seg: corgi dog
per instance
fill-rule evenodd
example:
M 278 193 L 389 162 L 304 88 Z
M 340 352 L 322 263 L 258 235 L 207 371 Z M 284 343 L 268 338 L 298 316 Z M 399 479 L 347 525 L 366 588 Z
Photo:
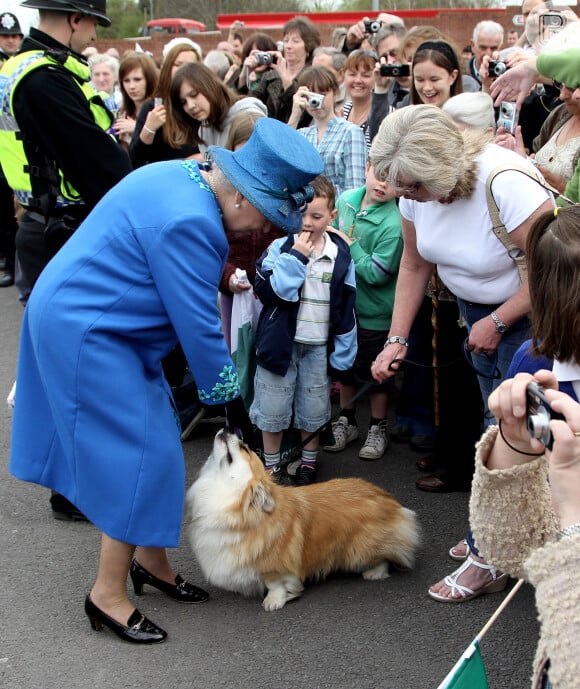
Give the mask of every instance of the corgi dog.
M 235 435 L 223 430 L 216 435 L 212 452 L 187 494 L 187 502 L 192 518 L 189 534 L 194 552 L 208 581 L 217 586 L 246 595 L 266 595 L 262 603 L 266 611 L 277 610 L 303 593 L 305 580 L 322 578 L 334 571 L 360 572 L 366 580 L 384 579 L 389 576 L 389 562 L 411 569 L 419 542 L 419 529 L 415 513 L 401 506 L 392 495 L 369 482 L 359 479 L 336 479 L 303 487 L 285 487 L 275 484 L 256 454 Z

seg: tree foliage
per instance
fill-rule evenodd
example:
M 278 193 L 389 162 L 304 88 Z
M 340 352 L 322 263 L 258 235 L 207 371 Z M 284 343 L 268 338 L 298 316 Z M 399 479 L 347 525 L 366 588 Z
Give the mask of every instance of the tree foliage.
M 111 26 L 105 29 L 98 27 L 97 34 L 99 38 L 119 38 L 134 37 L 139 35 L 139 30 L 144 24 L 147 18 L 145 18 L 141 7 L 132 0 L 107 0 L 107 15 L 112 21 Z

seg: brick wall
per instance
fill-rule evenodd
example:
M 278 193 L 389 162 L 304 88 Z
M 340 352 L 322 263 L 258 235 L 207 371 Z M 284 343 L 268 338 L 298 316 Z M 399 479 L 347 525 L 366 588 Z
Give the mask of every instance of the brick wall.
M 491 12 L 487 10 L 475 10 L 468 13 L 443 13 L 427 21 L 420 19 L 405 19 L 407 28 L 420 24 L 429 24 L 436 27 L 453 40 L 460 51 L 470 41 L 474 26 L 481 20 L 492 20 L 501 24 L 506 32 L 514 26 L 512 22 L 513 16 L 520 13 L 519 7 L 509 7 L 504 10 L 499 9 Z M 149 39 L 100 39 L 96 42 L 96 46 L 101 52 L 111 47 L 117 48 L 121 54 L 127 50 L 133 50 L 137 41 L 144 50 L 152 52 L 156 60 L 161 60 L 163 45 L 171 39 L 170 35 L 163 37 L 157 35 Z M 203 47 L 204 54 L 217 46 L 218 42 L 227 38 L 227 30 L 195 34 L 192 38 Z M 329 45 L 330 37 L 336 25 L 320 24 L 318 27 L 321 35 L 322 45 Z M 272 36 L 275 41 L 282 38 L 282 30 L 278 29 L 260 29 Z M 245 38 L 252 34 L 252 30 L 246 29 L 241 32 Z

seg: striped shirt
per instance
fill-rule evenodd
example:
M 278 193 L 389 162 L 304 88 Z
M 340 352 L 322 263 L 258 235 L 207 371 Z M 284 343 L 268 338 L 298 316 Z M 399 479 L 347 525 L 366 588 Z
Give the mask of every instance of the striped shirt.
M 324 232 L 325 244 L 322 253 L 319 258 L 312 254 L 306 268 L 306 276 L 301 293 L 300 305 L 298 311 L 296 332 L 294 340 L 304 344 L 324 344 L 328 341 L 329 331 L 330 303 L 330 286 L 338 249 L 334 242 Z

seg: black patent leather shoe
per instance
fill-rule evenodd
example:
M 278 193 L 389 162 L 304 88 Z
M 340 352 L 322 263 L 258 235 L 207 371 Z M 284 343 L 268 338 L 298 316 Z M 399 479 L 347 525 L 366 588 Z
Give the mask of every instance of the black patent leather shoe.
M 148 619 L 136 608 L 129 618 L 126 626 L 119 623 L 107 615 L 97 607 L 87 594 L 85 601 L 85 611 L 89 619 L 92 629 L 99 632 L 103 626 L 107 627 L 121 639 L 128 642 L 138 644 L 149 644 L 160 643 L 166 640 L 167 633 Z
M 206 602 L 209 598 L 209 594 L 200 588 L 183 580 L 181 576 L 177 573 L 174 584 L 170 584 L 158 578 L 146 570 L 135 560 L 133 559 L 130 570 L 130 575 L 136 595 L 143 595 L 143 585 L 146 584 L 158 589 L 173 599 L 185 603 L 201 603 Z

